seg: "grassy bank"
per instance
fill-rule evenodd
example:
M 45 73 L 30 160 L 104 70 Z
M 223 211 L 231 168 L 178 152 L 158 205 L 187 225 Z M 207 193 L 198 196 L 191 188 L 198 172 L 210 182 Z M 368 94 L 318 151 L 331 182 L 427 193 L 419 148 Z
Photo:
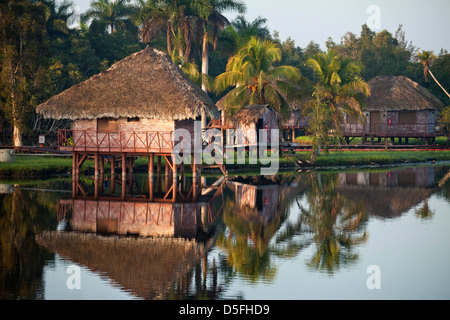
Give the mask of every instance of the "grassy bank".
M 306 151 L 297 152 L 288 154 L 277 160 L 280 171 L 294 168 L 298 166 L 313 167 L 320 168 L 325 167 L 348 166 L 392 165 L 396 164 L 413 163 L 422 163 L 434 161 L 450 161 L 450 150 L 442 151 L 362 151 L 351 150 L 353 151 L 330 151 L 327 155 L 323 154 L 318 157 L 316 163 L 312 164 L 308 162 L 310 154 Z M 72 169 L 72 158 L 33 156 L 16 156 L 14 163 L 0 163 L 0 179 L 13 179 L 17 178 L 36 179 L 48 178 L 52 175 L 70 174 Z M 246 159 L 245 164 L 233 163 L 235 164 L 226 163 L 226 167 L 228 171 L 237 173 L 245 171 L 253 171 L 257 172 L 262 166 L 268 167 L 270 165 L 260 163 L 252 164 Z M 146 158 L 138 158 L 135 163 L 135 171 L 146 171 L 148 162 Z M 87 160 L 82 167 L 82 172 L 93 169 L 94 164 L 93 160 Z M 109 166 L 107 163 L 104 168 L 109 172 Z
M 72 169 L 72 158 L 41 156 L 16 156 L 14 163 L 0 163 L 0 178 L 5 179 L 25 178 L 30 179 L 44 178 L 53 175 L 70 173 Z M 87 161 L 84 167 L 89 165 L 89 161 Z
M 375 151 L 353 150 L 351 151 L 330 151 L 327 155 L 325 154 L 319 155 L 314 166 L 318 167 L 339 166 L 356 166 L 379 165 L 387 165 L 409 163 L 415 163 L 435 161 L 450 161 L 450 150 L 440 151 Z M 309 152 L 297 152 L 291 156 L 302 163 L 306 166 L 310 165 L 308 162 L 309 156 Z

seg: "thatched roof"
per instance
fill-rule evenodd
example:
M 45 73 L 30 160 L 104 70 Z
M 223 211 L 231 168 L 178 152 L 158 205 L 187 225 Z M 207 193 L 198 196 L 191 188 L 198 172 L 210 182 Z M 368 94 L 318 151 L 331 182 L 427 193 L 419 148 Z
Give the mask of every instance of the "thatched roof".
M 179 238 L 135 238 L 108 236 L 103 236 L 95 234 L 72 232 L 47 231 L 36 235 L 36 242 L 51 251 L 57 253 L 63 257 L 77 263 L 84 265 L 92 271 L 109 278 L 113 283 L 136 296 L 146 299 L 164 299 L 172 284 L 190 271 L 206 252 L 207 248 L 203 245 L 191 240 L 187 240 Z
M 135 117 L 166 120 L 172 120 L 195 119 L 204 110 L 210 118 L 217 118 L 219 114 L 217 109 L 207 94 L 203 91 L 193 82 L 174 64 L 169 56 L 161 51 L 148 47 L 143 50 L 135 53 L 114 64 L 108 69 L 62 92 L 37 107 L 37 112 L 41 114 L 46 118 L 61 119 L 93 119 L 107 117 L 117 118 L 126 117 Z
M 443 107 L 443 103 L 431 93 L 429 91 L 412 80 L 404 76 L 378 76 L 368 82 L 371 90 L 371 94 L 367 99 L 365 110 L 370 111 L 384 111 L 389 110 L 393 111 L 408 110 L 426 110 L 428 109 L 435 110 Z
M 262 117 L 265 112 L 273 112 L 269 105 L 250 105 L 243 107 L 234 113 L 232 117 L 232 121 L 235 123 L 246 125 L 257 122 Z

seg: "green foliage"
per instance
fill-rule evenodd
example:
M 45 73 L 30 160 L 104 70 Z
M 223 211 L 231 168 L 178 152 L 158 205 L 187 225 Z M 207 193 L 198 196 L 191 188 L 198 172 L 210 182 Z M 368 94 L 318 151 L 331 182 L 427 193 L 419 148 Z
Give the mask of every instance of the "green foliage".
M 246 105 L 263 105 L 267 104 L 271 106 L 281 119 L 287 116 L 289 110 L 288 99 L 294 96 L 295 83 L 299 81 L 301 77 L 300 71 L 296 68 L 291 66 L 274 66 L 274 63 L 280 61 L 282 56 L 281 50 L 277 44 L 270 40 L 261 40 L 253 36 L 246 45 L 239 50 L 237 54 L 229 59 L 225 72 L 216 77 L 214 85 L 216 92 L 222 92 L 228 88 L 233 87 L 224 100 L 225 111 L 231 114 L 240 108 Z

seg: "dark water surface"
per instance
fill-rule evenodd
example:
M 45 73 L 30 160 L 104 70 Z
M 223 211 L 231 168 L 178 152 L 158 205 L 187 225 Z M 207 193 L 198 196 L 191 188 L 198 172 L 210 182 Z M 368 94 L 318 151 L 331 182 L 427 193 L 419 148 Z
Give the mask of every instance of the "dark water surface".
M 149 181 L 146 175 L 135 174 L 122 181 L 121 177 L 95 177 L 83 176 L 73 184 L 71 177 L 29 182 L 0 182 L 0 299 L 30 299 L 34 300 L 87 299 L 264 299 L 450 299 L 450 165 L 375 169 L 358 171 L 284 173 L 276 176 L 255 176 L 203 178 L 195 182 L 189 175 L 175 181 L 170 177 L 157 177 Z

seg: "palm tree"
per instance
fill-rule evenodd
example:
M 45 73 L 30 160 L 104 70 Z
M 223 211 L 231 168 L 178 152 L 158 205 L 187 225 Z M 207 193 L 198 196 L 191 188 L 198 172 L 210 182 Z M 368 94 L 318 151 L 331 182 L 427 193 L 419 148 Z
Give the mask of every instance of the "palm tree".
M 332 49 L 326 53 L 321 53 L 317 54 L 316 58 L 309 59 L 306 64 L 314 71 L 316 82 L 314 85 L 314 95 L 319 98 L 321 103 L 325 103 L 328 107 L 333 115 L 334 129 L 339 130 L 341 126 L 342 112 L 358 116 L 364 120 L 361 110 L 364 100 L 370 93 L 370 86 L 362 79 L 361 74 L 363 67 L 361 63 L 349 58 L 345 58 L 337 54 Z M 311 105 L 317 103 L 315 99 L 310 102 Z
M 75 12 L 73 8 L 73 2 L 68 0 L 64 0 L 59 4 L 56 3 L 56 0 L 42 0 L 42 2 L 45 6 L 46 10 L 46 16 L 47 32 L 50 37 L 57 37 L 61 35 L 69 35 L 69 26 L 73 21 L 75 17 Z
M 118 27 L 124 26 L 130 18 L 134 11 L 134 7 L 129 4 L 130 0 L 93 0 L 90 5 L 90 8 L 86 12 L 83 17 L 84 20 L 94 19 L 103 24 L 107 27 L 109 27 L 111 33 L 114 33 Z
M 194 36 L 194 27 L 202 17 L 208 16 L 212 10 L 209 0 L 138 0 L 137 7 L 137 11 L 133 18 L 135 24 L 141 27 L 141 38 L 142 42 L 147 44 L 158 34 L 165 31 L 167 44 L 167 51 L 169 55 L 173 56 L 173 51 L 177 50 L 180 57 L 185 57 L 189 61 L 191 50 L 191 43 Z
M 229 60 L 227 64 L 226 71 L 222 74 L 216 77 L 214 86 L 217 93 L 221 93 L 230 87 L 234 87 L 224 98 L 224 111 L 229 114 L 233 113 L 238 109 L 246 105 L 253 104 L 269 104 L 277 114 L 280 120 L 287 116 L 289 110 L 287 97 L 291 97 L 291 93 L 296 89 L 295 84 L 300 80 L 301 76 L 300 70 L 291 66 L 280 66 L 274 67 L 273 65 L 281 60 L 282 56 L 280 47 L 271 40 L 261 40 L 252 36 L 247 45 L 241 48 L 238 53 Z
M 218 30 L 223 28 L 230 23 L 226 17 L 221 14 L 225 11 L 236 11 L 240 13 L 246 13 L 246 4 L 238 0 L 208 0 L 212 10 L 210 11 L 202 11 L 198 13 L 199 21 L 197 25 L 198 35 L 198 39 L 202 44 L 202 59 L 201 70 L 202 74 L 209 75 L 209 45 L 210 39 L 208 26 L 212 27 L 212 36 L 213 48 L 216 49 L 218 40 Z M 206 114 L 202 112 L 202 128 L 206 128 Z M 208 88 L 205 81 L 202 85 L 202 90 L 208 93 Z
M 446 94 L 449 98 L 450 98 L 449 94 L 437 80 L 434 76 L 430 69 L 431 65 L 433 61 L 436 57 L 433 53 L 432 51 L 423 51 L 417 53 L 416 58 L 422 65 L 424 69 L 424 76 L 426 83 L 428 80 L 428 73 L 431 75 L 434 80 L 438 85 Z

